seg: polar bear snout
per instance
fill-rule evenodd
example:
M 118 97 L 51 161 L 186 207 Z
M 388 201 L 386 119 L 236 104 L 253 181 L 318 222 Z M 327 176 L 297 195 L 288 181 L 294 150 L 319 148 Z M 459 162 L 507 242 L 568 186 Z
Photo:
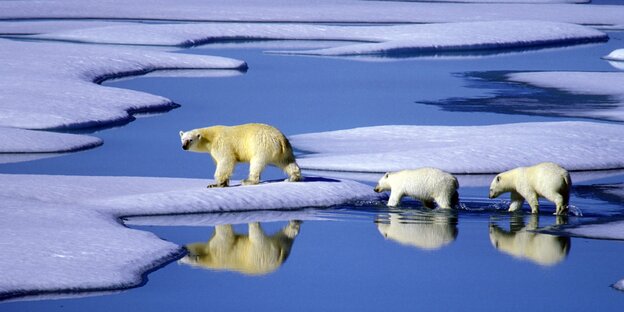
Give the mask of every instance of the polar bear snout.
M 184 141 L 182 144 L 183 151 L 184 150 L 188 150 L 189 148 L 189 141 Z
M 376 187 L 375 185 L 374 191 L 378 193 L 383 192 L 382 188 L 380 187 L 382 186 L 377 185 Z

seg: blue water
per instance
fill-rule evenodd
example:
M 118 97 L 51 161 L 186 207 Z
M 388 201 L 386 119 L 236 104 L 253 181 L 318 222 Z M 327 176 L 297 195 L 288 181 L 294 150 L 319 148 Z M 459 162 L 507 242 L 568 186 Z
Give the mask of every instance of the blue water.
M 517 259 L 496 249 L 490 241 L 490 230 L 495 223 L 504 231 L 519 230 L 531 221 L 529 216 L 512 218 L 506 213 L 489 208 L 484 211 L 461 211 L 456 214 L 423 211 L 413 202 L 398 212 L 375 206 L 354 206 L 314 211 L 311 216 L 333 220 L 304 220 L 287 259 L 275 273 L 259 276 L 249 276 L 234 272 L 217 272 L 173 263 L 149 275 L 149 281 L 142 287 L 115 294 L 72 299 L 15 302 L 0 304 L 1 311 L 78 311 L 143 310 L 166 311 L 184 309 L 254 311 L 285 310 L 309 311 L 328 310 L 518 310 L 619 311 L 624 305 L 624 294 L 609 287 L 624 276 L 621 264 L 624 257 L 624 245 L 620 242 L 570 238 L 541 249 L 562 249 L 560 262 L 545 267 L 527 259 Z M 599 58 L 621 45 L 621 33 L 611 33 L 613 40 L 604 44 L 474 57 L 389 59 L 367 62 L 339 59 L 269 55 L 258 49 L 215 49 L 200 47 L 179 52 L 229 56 L 246 60 L 251 68 L 244 74 L 228 78 L 169 78 L 145 77 L 104 83 L 109 86 L 139 90 L 164 96 L 183 106 L 164 114 L 139 119 L 125 126 L 92 133 L 106 142 L 102 147 L 60 157 L 22 163 L 0 165 L 1 173 L 153 176 L 211 178 L 215 168 L 208 156 L 184 152 L 180 147 L 178 131 L 215 124 L 237 124 L 247 122 L 262 122 L 274 125 L 288 135 L 310 132 L 389 124 L 474 125 L 532 121 L 571 120 L 563 117 L 488 112 L 485 107 L 478 111 L 446 111 L 435 105 L 421 104 L 455 98 L 481 97 L 497 92 L 486 85 L 476 88 L 461 75 L 468 72 L 531 70 L 615 70 Z M 391 215 L 403 217 L 405 231 L 426 231 L 428 225 L 436 225 L 452 234 L 449 244 L 435 250 L 425 250 L 384 238 L 378 229 L 383 224 L 392 223 Z M 562 222 L 575 224 L 591 218 L 621 217 L 623 205 L 619 199 L 601 197 L 599 188 L 589 184 L 573 195 L 571 203 L 583 210 L 585 217 L 571 217 Z M 214 231 L 210 225 L 198 227 L 134 225 L 180 245 L 208 240 Z M 486 187 L 460 189 L 461 195 L 472 208 L 479 208 L 487 193 Z M 538 225 L 544 227 L 558 223 L 547 204 Z M 287 222 L 271 222 L 262 224 L 267 233 L 277 233 Z M 624 176 L 616 175 L 594 183 L 624 183 Z M 263 179 L 281 178 L 283 173 L 271 168 L 264 174 Z M 246 177 L 246 166 L 240 166 L 235 173 L 235 180 Z M 246 233 L 246 225 L 235 225 L 237 232 Z

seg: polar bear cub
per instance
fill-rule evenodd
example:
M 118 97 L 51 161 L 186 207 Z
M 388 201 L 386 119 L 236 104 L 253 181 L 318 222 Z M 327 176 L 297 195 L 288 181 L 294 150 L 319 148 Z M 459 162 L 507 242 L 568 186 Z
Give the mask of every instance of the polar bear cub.
M 302 179 L 299 167 L 296 162 L 291 145 L 286 137 L 278 129 L 265 124 L 251 123 L 234 126 L 215 126 L 190 130 L 186 132 L 180 131 L 180 136 L 183 149 L 188 151 L 210 153 L 216 164 L 216 168 L 214 176 L 216 183 L 207 187 L 226 187 L 237 163 L 242 162 L 250 163 L 249 175 L 248 179 L 243 180 L 243 185 L 259 184 L 261 172 L 268 165 L 274 165 L 284 170 L 288 177 L 288 181 L 294 182 Z
M 568 171 L 556 164 L 551 162 L 545 162 L 529 167 L 520 167 L 498 174 L 492 181 L 489 192 L 489 198 L 497 198 L 501 193 L 511 192 L 511 197 L 510 212 L 520 209 L 526 199 L 529 203 L 532 213 L 539 213 L 539 197 L 545 198 L 555 203 L 556 207 L 555 215 L 566 215 L 568 209 L 570 189 L 572 185 L 571 179 Z
M 441 208 L 449 209 L 456 207 L 459 203 L 459 199 L 457 190 L 459 186 L 457 179 L 452 175 L 436 168 L 420 168 L 413 170 L 404 170 L 396 172 L 388 172 L 381 178 L 375 188 L 375 192 L 392 191 L 388 202 L 388 206 L 397 206 L 403 196 L 409 196 L 421 201 L 426 208 L 434 208 L 434 201 Z

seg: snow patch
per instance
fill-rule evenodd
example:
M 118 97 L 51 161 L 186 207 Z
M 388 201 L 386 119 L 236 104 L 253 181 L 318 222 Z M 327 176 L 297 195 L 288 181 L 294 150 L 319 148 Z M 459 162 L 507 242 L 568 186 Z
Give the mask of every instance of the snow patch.
M 29 130 L 13 128 L 0 127 L 0 150 L 4 153 L 48 153 L 72 151 L 91 148 L 103 144 L 101 139 L 89 136 L 71 134 Z
M 608 124 L 584 122 L 537 122 L 483 126 L 377 126 L 291 136 L 290 141 L 296 149 L 312 153 L 298 157 L 298 163 L 303 169 L 333 171 L 375 172 L 379 173 L 421 167 L 435 167 L 457 174 L 472 174 L 495 173 L 519 166 L 531 165 L 543 161 L 552 161 L 560 164 L 568 170 L 599 170 L 624 168 L 624 161 L 621 156 L 624 151 L 624 126 Z
M 264 183 L 260 185 L 219 189 L 205 189 L 209 181 L 190 179 L 125 177 L 56 176 L 40 175 L 2 175 L 0 179 L 0 210 L 2 214 L 0 221 L 0 265 L 3 269 L 3 277 L 0 281 L 0 300 L 14 297 L 42 295 L 59 292 L 94 291 L 98 292 L 136 286 L 142 282 L 142 274 L 179 254 L 181 247 L 160 239 L 153 234 L 124 227 L 116 218 L 131 215 L 163 215 L 168 214 L 296 209 L 315 206 L 329 206 L 364 200 L 379 200 L 379 195 L 373 192 L 371 187 L 357 182 L 312 178 L 305 182 L 291 183 L 284 182 Z M 293 215 L 306 217 L 305 211 Z M 212 218 L 210 223 L 219 223 L 218 219 Z M 276 211 L 272 217 L 281 218 Z M 229 222 L 234 214 L 229 214 Z

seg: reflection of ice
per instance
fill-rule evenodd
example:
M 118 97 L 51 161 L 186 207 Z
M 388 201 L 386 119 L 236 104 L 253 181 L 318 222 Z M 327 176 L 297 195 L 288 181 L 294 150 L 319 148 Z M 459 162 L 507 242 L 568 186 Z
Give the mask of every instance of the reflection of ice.
M 297 210 L 271 210 L 240 212 L 225 212 L 219 213 L 215 212 L 202 214 L 195 213 L 191 214 L 165 215 L 149 216 L 135 216 L 124 218 L 124 223 L 128 225 L 155 226 L 211 226 L 223 224 L 239 224 L 257 222 L 272 222 L 294 220 L 325 220 L 326 218 L 319 215 L 319 209 L 312 208 Z
M 557 236 L 532 232 L 539 227 L 539 216 L 535 215 L 531 215 L 529 224 L 524 225 L 523 215 L 513 215 L 511 222 L 511 231 L 504 230 L 494 222 L 490 222 L 490 241 L 495 248 L 500 251 L 520 259 L 525 259 L 540 265 L 551 266 L 562 262 L 567 256 L 570 250 L 571 242 L 570 237 Z M 557 217 L 557 223 L 560 224 L 566 223 L 565 217 Z
M 453 212 L 447 211 L 412 211 L 411 213 L 407 212 L 391 212 L 386 215 L 381 215 L 376 221 L 377 227 L 379 231 L 384 238 L 389 239 L 404 245 L 426 250 L 434 250 L 439 249 L 453 242 L 456 238 L 458 234 L 457 225 L 457 216 Z
M 249 231 L 248 235 L 235 233 L 231 225 L 216 225 L 214 233 L 207 243 L 194 243 L 186 245 L 189 254 L 178 261 L 180 263 L 207 269 L 236 271 L 250 275 L 262 275 L 270 273 L 278 269 L 289 256 L 293 243 L 300 230 L 301 221 L 290 221 L 287 225 L 274 235 L 266 235 L 258 222 L 248 223 Z

